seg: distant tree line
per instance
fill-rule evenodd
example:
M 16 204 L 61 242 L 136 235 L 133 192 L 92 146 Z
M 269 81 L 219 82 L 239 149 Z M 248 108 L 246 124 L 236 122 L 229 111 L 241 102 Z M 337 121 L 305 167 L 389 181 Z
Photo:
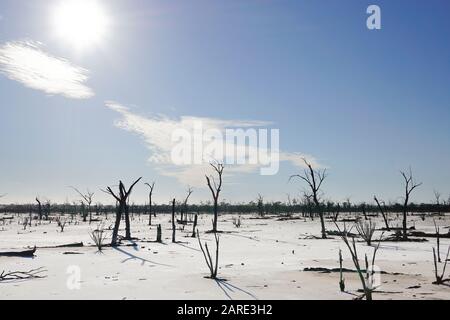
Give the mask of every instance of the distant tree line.
M 272 215 L 288 216 L 294 214 L 300 214 L 305 217 L 316 216 L 319 211 L 327 215 L 335 215 L 341 213 L 352 213 L 362 215 L 370 215 L 380 213 L 380 209 L 377 204 L 341 202 L 328 201 L 320 204 L 318 208 L 312 201 L 304 200 L 300 201 L 295 199 L 288 202 L 264 202 L 263 198 L 258 198 L 258 200 L 245 203 L 241 203 L 233 204 L 225 202 L 221 202 L 217 207 L 212 203 L 191 204 L 187 205 L 183 202 L 177 203 L 177 212 L 181 211 L 193 213 L 212 213 L 216 210 L 221 214 L 257 214 L 261 216 Z M 117 207 L 113 205 L 104 205 L 99 203 L 95 204 L 90 208 L 82 203 L 78 204 L 71 203 L 61 204 L 51 203 L 50 201 L 46 201 L 41 210 L 45 211 L 44 218 L 50 214 L 79 215 L 85 217 L 90 210 L 93 217 L 113 213 L 117 211 Z M 437 203 L 408 203 L 408 213 L 439 213 L 450 212 L 450 202 Z M 37 204 L 8 204 L 0 206 L 0 212 L 12 214 L 21 214 L 38 213 L 39 209 Z M 129 204 L 130 215 L 144 215 L 149 214 L 149 205 L 133 204 Z M 393 214 L 402 213 L 404 208 L 402 203 L 390 203 L 386 204 L 382 204 L 384 211 L 389 214 Z M 168 214 L 172 213 L 172 203 L 168 204 L 153 204 L 151 210 L 155 213 Z

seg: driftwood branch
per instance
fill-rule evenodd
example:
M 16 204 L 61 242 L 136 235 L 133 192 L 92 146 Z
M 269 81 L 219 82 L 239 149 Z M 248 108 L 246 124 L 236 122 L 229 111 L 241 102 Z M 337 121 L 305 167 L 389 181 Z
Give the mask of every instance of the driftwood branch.
M 46 276 L 41 273 L 48 271 L 42 268 L 39 268 L 28 271 L 24 271 L 26 272 L 20 271 L 8 272 L 2 271 L 0 274 L 0 282 L 4 281 L 25 280 L 45 278 Z

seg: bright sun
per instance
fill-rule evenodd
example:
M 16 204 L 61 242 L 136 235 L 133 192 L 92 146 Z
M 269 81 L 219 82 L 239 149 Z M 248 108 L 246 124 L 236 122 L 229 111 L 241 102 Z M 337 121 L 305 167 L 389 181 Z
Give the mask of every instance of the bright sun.
M 97 0 L 62 0 L 53 11 L 53 28 L 55 29 L 57 36 L 70 43 L 78 49 L 82 49 L 97 44 L 102 41 L 108 29 L 109 21 L 105 12 Z

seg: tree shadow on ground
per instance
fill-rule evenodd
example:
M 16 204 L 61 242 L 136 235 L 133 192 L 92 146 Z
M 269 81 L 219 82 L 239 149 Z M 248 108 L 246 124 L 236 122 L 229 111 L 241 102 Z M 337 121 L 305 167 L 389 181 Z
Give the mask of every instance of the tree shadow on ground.
M 234 285 L 223 279 L 214 279 L 219 288 L 221 289 L 228 298 L 228 299 L 233 300 L 232 296 L 231 298 L 231 293 L 235 293 L 237 291 L 241 292 L 247 295 L 253 299 L 258 300 L 256 296 L 249 292 Z
M 113 249 L 127 256 L 128 256 L 128 258 L 123 260 L 122 263 L 126 263 L 128 261 L 133 260 L 137 260 L 141 262 L 141 265 L 144 265 L 146 263 L 163 266 L 170 267 L 174 267 L 174 266 L 166 264 L 160 263 L 139 257 L 122 249 L 119 247 L 113 247 Z

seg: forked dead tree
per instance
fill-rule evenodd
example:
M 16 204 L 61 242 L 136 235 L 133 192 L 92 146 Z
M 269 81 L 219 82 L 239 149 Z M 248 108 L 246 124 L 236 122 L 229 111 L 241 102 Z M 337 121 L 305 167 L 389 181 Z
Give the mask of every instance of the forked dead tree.
M 323 182 L 327 177 L 326 173 L 326 169 L 321 170 L 313 168 L 311 164 L 304 158 L 302 159 L 307 167 L 305 170 L 303 175 L 295 175 L 291 176 L 289 180 L 291 180 L 296 177 L 301 179 L 305 181 L 309 187 L 311 192 L 310 196 L 312 197 L 316 210 L 319 215 L 321 223 L 321 227 L 322 239 L 327 239 L 324 217 L 319 198 L 319 193 Z
M 187 221 L 188 207 L 188 203 L 189 199 L 191 196 L 193 192 L 193 189 L 190 187 L 188 187 L 187 194 L 185 200 L 184 200 L 181 212 L 181 218 L 180 216 L 181 223 L 183 223 Z
M 407 220 L 408 206 L 411 194 L 415 189 L 422 185 L 422 183 L 417 183 L 414 181 L 412 172 L 411 168 L 410 168 L 408 173 L 402 172 L 401 173 L 404 179 L 405 187 L 405 192 L 403 208 L 403 218 L 402 227 L 403 235 L 403 239 L 405 242 L 408 238 L 407 233 Z
M 354 264 L 363 287 L 364 294 L 357 299 L 363 299 L 364 297 L 368 300 L 372 300 L 372 292 L 376 289 L 374 281 L 375 267 L 376 254 L 379 248 L 383 234 L 382 234 L 378 243 L 374 248 L 372 258 L 370 262 L 366 253 L 364 260 L 365 265 L 365 269 L 362 268 L 359 259 L 356 246 L 355 238 L 351 236 L 351 243 L 348 237 L 349 231 L 348 233 L 346 229 L 344 224 L 344 229 L 342 232 L 337 223 L 335 223 L 338 230 L 341 238 L 349 250 Z
M 128 213 L 128 200 L 131 193 L 134 187 L 142 178 L 142 176 L 132 184 L 127 191 L 122 181 L 119 182 L 119 193 L 115 194 L 111 188 L 107 187 L 106 192 L 114 197 L 118 204 L 117 208 L 116 215 L 115 223 L 112 236 L 111 246 L 117 246 L 118 242 L 117 241 L 120 224 L 122 218 L 122 214 L 126 214 L 126 239 L 131 239 L 131 234 L 129 218 Z
M 215 240 L 216 244 L 216 252 L 215 259 L 214 261 L 212 257 L 208 247 L 208 245 L 205 241 L 205 248 L 203 247 L 198 230 L 197 231 L 197 236 L 199 243 L 199 245 L 205 259 L 207 265 L 210 271 L 210 276 L 207 278 L 213 279 L 217 279 L 218 268 L 219 260 L 219 249 L 220 239 L 217 233 L 214 233 Z
M 212 194 L 214 206 L 214 211 L 213 228 L 212 232 L 216 233 L 217 231 L 218 215 L 218 202 L 221 190 L 222 190 L 222 186 L 223 180 L 222 178 L 224 169 L 224 165 L 220 163 L 210 163 L 211 166 L 214 170 L 217 175 L 218 181 L 212 176 L 210 175 L 211 176 L 206 175 L 207 184 Z
M 149 187 L 149 221 L 148 225 L 151 226 L 152 224 L 152 197 L 155 184 L 155 182 L 151 183 L 153 184 L 145 183 L 145 185 Z
M 83 222 L 86 222 L 87 220 L 87 215 L 89 215 L 89 221 L 91 224 L 92 220 L 92 213 L 91 206 L 93 202 L 93 197 L 95 193 L 88 190 L 86 194 L 84 194 L 74 187 L 70 187 L 75 191 L 76 191 L 81 198 L 82 203 L 84 203 L 87 207 L 87 214 L 83 214 Z
M 57 217 L 57 224 L 60 229 L 60 232 L 63 233 L 65 229 L 66 223 L 67 225 L 67 220 L 64 218 L 59 217 L 58 219 Z

